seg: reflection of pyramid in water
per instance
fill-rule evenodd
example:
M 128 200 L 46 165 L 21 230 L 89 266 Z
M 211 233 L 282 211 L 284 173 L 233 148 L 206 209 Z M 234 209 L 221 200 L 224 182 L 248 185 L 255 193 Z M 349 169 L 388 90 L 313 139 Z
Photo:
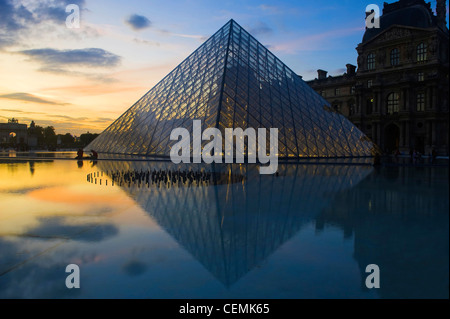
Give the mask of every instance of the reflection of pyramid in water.
M 177 141 L 170 141 L 170 132 L 180 126 L 192 131 L 192 119 L 202 120 L 203 129 L 210 127 L 218 127 L 224 137 L 224 128 L 278 128 L 279 150 L 279 157 L 337 157 L 370 156 L 376 147 L 365 135 L 342 115 L 331 108 L 329 103 L 308 86 L 305 82 L 234 21 L 231 20 L 219 30 L 113 123 L 96 139 L 85 150 L 94 149 L 103 153 L 132 154 L 154 156 L 168 156 L 172 145 Z M 203 141 L 203 146 L 209 141 Z
M 135 183 L 124 185 L 123 189 L 171 236 L 225 286 L 229 287 L 254 268 L 259 265 L 299 231 L 306 224 L 313 221 L 318 214 L 330 205 L 335 195 L 344 190 L 355 186 L 374 169 L 369 166 L 332 165 L 279 165 L 279 176 L 261 176 L 256 166 L 236 165 L 216 167 L 216 171 L 227 175 L 231 173 L 246 176 L 242 183 L 221 184 L 213 186 L 185 187 L 158 187 Z M 169 162 L 153 162 L 101 161 L 98 165 L 103 172 L 129 171 L 164 170 L 192 169 L 197 172 L 202 168 L 211 170 L 212 166 L 191 165 L 185 164 L 175 165 Z

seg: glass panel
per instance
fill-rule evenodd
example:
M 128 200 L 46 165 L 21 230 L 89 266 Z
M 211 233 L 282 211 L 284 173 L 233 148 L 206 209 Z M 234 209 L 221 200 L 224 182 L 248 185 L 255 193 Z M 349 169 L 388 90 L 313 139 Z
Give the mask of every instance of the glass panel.
M 274 127 L 279 129 L 279 156 L 295 157 L 300 156 L 369 156 L 375 145 L 359 130 L 343 116 L 333 111 L 328 102 L 311 89 L 306 83 L 262 45 L 235 22 L 230 21 L 204 43 L 105 130 L 89 147 L 101 152 L 130 153 L 148 155 L 169 155 L 170 148 L 175 142 L 169 139 L 171 131 L 178 126 L 191 130 L 193 119 L 201 119 L 203 128 L 217 126 L 222 130 L 235 127 L 270 128 Z M 398 112 L 398 93 L 392 92 L 387 101 L 388 113 Z M 417 60 L 426 60 L 427 48 L 424 44 L 417 47 Z M 417 96 L 417 109 L 422 111 L 425 107 L 426 96 L 420 92 Z M 398 49 L 392 49 L 390 58 L 393 65 L 399 64 L 400 53 Z M 367 68 L 375 69 L 376 55 L 372 54 L 368 58 Z

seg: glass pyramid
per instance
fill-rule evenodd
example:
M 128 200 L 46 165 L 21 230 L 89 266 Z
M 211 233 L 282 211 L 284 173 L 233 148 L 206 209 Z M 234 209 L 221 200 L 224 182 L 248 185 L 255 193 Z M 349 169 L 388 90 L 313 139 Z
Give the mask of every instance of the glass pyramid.
M 85 149 L 88 151 L 93 149 L 100 153 L 125 154 L 164 157 L 169 157 L 171 147 L 179 141 L 170 140 L 170 134 L 173 129 L 183 127 L 192 132 L 193 120 L 201 120 L 203 130 L 209 127 L 219 128 L 224 139 L 226 128 L 267 128 L 278 128 L 278 154 L 280 158 L 303 157 L 352 157 L 373 155 L 377 148 L 362 132 L 341 114 L 335 111 L 328 102 L 324 99 L 266 48 L 233 20 L 230 20 L 204 43 L 116 120 Z M 203 146 L 210 141 L 203 141 Z

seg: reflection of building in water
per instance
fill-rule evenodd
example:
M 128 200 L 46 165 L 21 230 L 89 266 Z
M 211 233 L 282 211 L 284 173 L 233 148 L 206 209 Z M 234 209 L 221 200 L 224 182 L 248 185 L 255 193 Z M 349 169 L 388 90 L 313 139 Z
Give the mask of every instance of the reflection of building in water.
M 162 170 L 187 170 L 200 171 L 205 168 L 221 175 L 239 175 L 244 176 L 241 182 L 229 183 L 218 183 L 214 186 L 182 187 L 140 187 L 135 183 L 123 188 L 152 218 L 226 286 L 230 286 L 274 252 L 284 243 L 297 233 L 306 223 L 312 221 L 318 213 L 327 207 L 338 192 L 357 185 L 373 168 L 369 166 L 329 165 L 279 165 L 279 175 L 260 175 L 256 165 L 215 166 L 177 165 L 166 162 L 99 161 L 98 167 L 104 172 Z
M 358 263 L 361 273 L 361 285 L 365 289 L 366 266 L 374 263 L 380 267 L 380 289 L 376 290 L 382 298 L 448 298 L 449 270 L 449 232 L 448 169 L 429 168 L 420 170 L 416 168 L 392 168 L 374 172 L 354 188 L 340 191 L 329 206 L 325 208 L 316 221 L 319 228 L 331 225 L 343 228 L 346 237 L 354 236 L 354 256 Z
M 34 175 L 35 169 L 35 161 L 29 161 L 28 164 L 29 162 L 29 167 L 31 175 Z

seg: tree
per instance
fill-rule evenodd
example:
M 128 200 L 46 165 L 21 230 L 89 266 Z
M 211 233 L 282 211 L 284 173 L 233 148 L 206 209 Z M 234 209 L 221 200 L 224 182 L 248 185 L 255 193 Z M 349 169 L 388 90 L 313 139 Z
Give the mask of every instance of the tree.
M 47 146 L 56 146 L 57 140 L 56 133 L 55 135 L 55 130 L 53 126 L 49 126 L 44 129 L 44 141 Z
M 82 145 L 82 147 L 84 147 L 86 146 L 94 140 L 99 134 L 94 133 L 94 134 L 87 132 L 88 133 L 81 134 L 80 137 L 80 141 Z
M 37 138 L 37 142 L 38 146 L 43 146 L 45 141 L 44 136 L 44 128 L 40 126 L 37 125 L 33 127 L 29 127 L 27 130 L 28 136 L 34 136 Z
M 60 136 L 62 147 L 63 147 L 67 148 L 75 146 L 74 145 L 75 140 L 74 137 L 69 133 L 64 134 L 66 135 L 58 134 L 59 138 Z

